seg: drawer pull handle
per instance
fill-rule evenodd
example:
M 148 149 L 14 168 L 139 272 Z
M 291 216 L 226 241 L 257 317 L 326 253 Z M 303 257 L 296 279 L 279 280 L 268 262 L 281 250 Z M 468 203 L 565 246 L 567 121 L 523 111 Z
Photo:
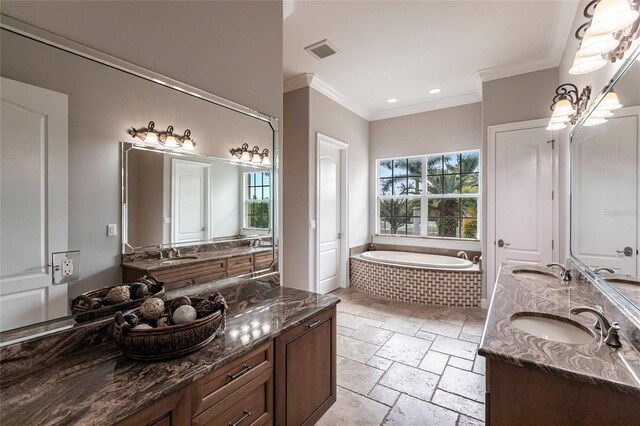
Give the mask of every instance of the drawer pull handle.
M 228 426 L 236 426 L 240 424 L 240 423 L 251 415 L 251 412 L 247 410 L 244 410 L 243 412 L 243 416 L 238 420 L 234 423 L 230 422 L 228 422 Z
M 316 320 L 310 324 L 307 325 L 306 328 L 310 329 L 316 326 L 320 323 L 320 320 Z
M 240 371 L 234 374 L 228 374 L 228 377 L 231 381 L 236 379 L 245 374 L 252 368 L 250 365 L 246 364 L 244 364 Z

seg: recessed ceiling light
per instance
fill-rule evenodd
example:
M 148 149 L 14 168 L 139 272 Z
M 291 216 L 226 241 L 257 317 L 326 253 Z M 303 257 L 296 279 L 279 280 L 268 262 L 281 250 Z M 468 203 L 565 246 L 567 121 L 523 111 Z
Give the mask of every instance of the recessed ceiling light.
M 430 94 L 437 94 L 441 92 L 441 89 L 437 88 L 434 88 L 429 91 Z
M 397 102 L 397 99 L 395 98 L 391 98 L 387 99 L 388 104 L 389 103 L 393 103 Z

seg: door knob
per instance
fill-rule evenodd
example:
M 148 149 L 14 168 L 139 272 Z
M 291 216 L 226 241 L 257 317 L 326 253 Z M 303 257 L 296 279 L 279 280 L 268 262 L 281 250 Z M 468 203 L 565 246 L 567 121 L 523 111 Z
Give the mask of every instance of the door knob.
M 507 246 L 511 245 L 509 243 L 505 243 L 504 240 L 500 239 L 497 242 L 498 247 L 502 248 L 502 247 Z
M 629 257 L 633 256 L 633 248 L 628 246 L 621 250 L 617 250 L 616 252 L 620 254 L 624 254 L 625 256 Z
M 337 239 L 341 239 L 342 237 L 342 233 L 338 233 L 337 238 Z

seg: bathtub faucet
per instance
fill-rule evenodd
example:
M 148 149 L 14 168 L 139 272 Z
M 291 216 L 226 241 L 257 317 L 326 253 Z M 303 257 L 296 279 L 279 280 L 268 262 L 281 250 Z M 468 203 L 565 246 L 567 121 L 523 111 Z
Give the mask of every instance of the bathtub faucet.
M 456 256 L 466 260 L 469 260 L 469 258 L 466 252 L 464 251 L 459 251 Z

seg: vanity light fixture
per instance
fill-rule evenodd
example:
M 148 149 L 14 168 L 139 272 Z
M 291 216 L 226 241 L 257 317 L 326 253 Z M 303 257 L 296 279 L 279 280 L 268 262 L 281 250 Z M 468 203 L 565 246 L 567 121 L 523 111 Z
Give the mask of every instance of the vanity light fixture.
M 575 124 L 586 109 L 591 93 L 591 87 L 587 86 L 579 93 L 577 87 L 569 82 L 558 87 L 550 109 L 553 111 L 547 130 L 559 130 L 565 128 L 568 123 Z
M 140 139 L 148 145 L 155 145 L 159 144 L 168 148 L 174 149 L 181 148 L 184 150 L 193 151 L 195 148 L 195 143 L 191 138 L 191 130 L 186 129 L 183 136 L 175 135 L 173 126 L 170 125 L 165 132 L 159 132 L 155 130 L 155 123 L 151 120 L 147 127 L 138 129 L 132 128 L 127 131 L 132 137 Z
M 248 162 L 255 164 L 260 164 L 268 166 L 271 165 L 271 161 L 269 157 L 269 150 L 265 148 L 261 153 L 258 146 L 254 146 L 253 149 L 249 150 L 249 145 L 245 142 L 241 147 L 237 148 L 230 149 L 231 155 L 241 161 Z
M 611 111 L 619 109 L 623 107 L 623 105 L 619 103 L 619 101 L 616 93 L 612 89 L 596 107 L 596 111 Z
M 590 19 L 578 28 L 575 33 L 576 39 L 580 40 L 580 46 L 575 56 L 574 61 L 569 73 L 573 75 L 579 75 L 589 73 L 604 67 L 609 61 L 614 62 L 623 58 L 626 52 L 631 46 L 634 40 L 640 38 L 640 0 L 593 0 L 586 5 L 583 13 L 584 17 Z

